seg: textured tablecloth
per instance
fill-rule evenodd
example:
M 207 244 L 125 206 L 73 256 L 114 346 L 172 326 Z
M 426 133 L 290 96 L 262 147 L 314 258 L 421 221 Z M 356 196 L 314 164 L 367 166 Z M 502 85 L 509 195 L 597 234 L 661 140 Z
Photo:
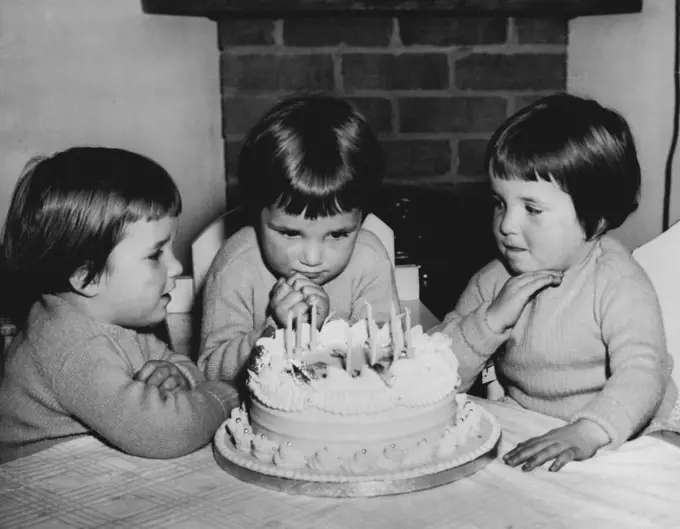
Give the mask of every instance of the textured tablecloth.
M 379 528 L 458 528 L 462 529 L 579 528 L 680 528 L 680 448 L 658 439 L 646 437 L 627 443 L 615 452 L 606 451 L 586 462 L 572 463 L 556 474 L 540 468 L 528 474 L 496 460 L 471 477 L 436 488 L 403 495 L 369 498 L 337 499 L 294 496 L 243 483 L 220 468 L 215 461 L 210 447 L 176 460 L 147 460 L 122 454 L 91 438 L 82 438 L 0 466 L 0 528 L 76 528 L 95 527 L 214 528 L 323 529 L 356 527 Z M 498 454 L 504 454 L 519 441 L 559 425 L 559 421 L 502 403 L 477 400 L 496 416 L 504 431 Z

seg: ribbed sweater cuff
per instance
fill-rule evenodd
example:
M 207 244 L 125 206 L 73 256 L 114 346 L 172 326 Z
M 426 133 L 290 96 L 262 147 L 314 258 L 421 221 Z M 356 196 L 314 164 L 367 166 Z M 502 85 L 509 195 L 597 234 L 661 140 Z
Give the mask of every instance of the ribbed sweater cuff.
M 508 338 L 510 334 L 509 330 L 502 333 L 497 333 L 490 328 L 486 321 L 486 313 L 490 303 L 484 303 L 476 310 L 464 318 L 461 325 L 461 329 L 462 335 L 468 346 L 477 353 L 480 357 L 490 357 Z
M 173 363 L 180 371 L 187 381 L 191 390 L 195 389 L 199 381 L 196 375 L 200 372 L 197 367 L 195 371 L 179 363 Z M 199 379 L 202 380 L 202 377 Z
M 208 381 L 200 384 L 200 390 L 212 398 L 219 403 L 223 411 L 223 417 L 225 421 L 228 418 L 232 409 L 240 405 L 240 401 L 237 390 L 231 385 L 227 383 L 218 381 Z
M 615 449 L 622 445 L 629 437 L 632 434 L 633 428 L 631 420 L 627 416 L 625 410 L 614 400 L 607 398 L 596 398 L 593 402 L 586 407 L 575 414 L 572 419 L 572 423 L 579 419 L 584 419 L 592 421 L 602 428 L 606 432 L 610 439 L 610 443 L 606 448 Z

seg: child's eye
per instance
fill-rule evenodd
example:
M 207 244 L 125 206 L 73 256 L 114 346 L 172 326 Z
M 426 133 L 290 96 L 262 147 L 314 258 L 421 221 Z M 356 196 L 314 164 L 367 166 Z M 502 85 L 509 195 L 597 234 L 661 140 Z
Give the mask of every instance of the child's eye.
M 346 231 L 334 231 L 336 232 L 331 232 L 329 235 L 332 239 L 337 240 L 343 239 L 349 237 L 350 233 Z
M 162 255 L 162 250 L 159 250 L 155 252 L 148 256 L 149 259 L 153 261 L 159 261 Z
M 532 206 L 528 205 L 526 206 L 525 207 L 526 211 L 531 215 L 540 215 L 542 212 L 542 210 Z
M 282 236 L 290 238 L 294 238 L 299 236 L 300 235 L 298 231 L 290 230 L 279 230 L 279 232 Z
M 495 196 L 493 196 L 492 199 L 494 209 L 501 209 L 505 206 L 504 205 L 502 201 L 499 197 Z

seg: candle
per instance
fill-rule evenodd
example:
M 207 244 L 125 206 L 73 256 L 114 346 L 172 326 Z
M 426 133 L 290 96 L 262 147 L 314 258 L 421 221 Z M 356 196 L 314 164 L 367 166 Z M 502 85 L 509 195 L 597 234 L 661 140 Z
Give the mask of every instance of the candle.
M 407 349 L 412 346 L 411 339 L 411 317 L 410 310 L 407 306 L 405 309 L 405 329 L 406 345 Z
M 368 344 L 370 355 L 371 365 L 374 365 L 377 359 L 378 351 L 378 342 L 376 334 L 378 330 L 377 325 L 373 321 L 373 309 L 368 301 L 366 303 L 366 326 L 368 330 Z
M 346 372 L 351 375 L 352 373 L 351 364 L 351 360 L 352 346 L 351 342 L 348 342 L 347 352 L 346 353 L 345 360 L 345 364 Z
M 313 300 L 311 304 L 311 315 L 310 338 L 310 350 L 315 352 L 317 344 L 317 300 Z
M 395 347 L 398 353 L 402 352 L 404 348 L 404 335 L 402 325 L 402 316 L 401 314 L 396 317 L 396 345 Z
M 293 345 L 292 343 L 293 339 L 292 322 L 293 316 L 292 311 L 288 311 L 285 333 L 284 335 L 285 341 L 286 358 L 291 358 L 293 350 Z
M 398 358 L 400 352 L 399 343 L 399 330 L 400 322 L 396 314 L 394 304 L 392 304 L 390 314 L 390 325 L 391 339 L 393 352 L 393 356 L 395 359 Z
M 298 309 L 297 318 L 296 350 L 301 350 L 303 341 L 302 338 L 303 323 L 302 319 L 303 319 L 304 310 L 302 308 Z

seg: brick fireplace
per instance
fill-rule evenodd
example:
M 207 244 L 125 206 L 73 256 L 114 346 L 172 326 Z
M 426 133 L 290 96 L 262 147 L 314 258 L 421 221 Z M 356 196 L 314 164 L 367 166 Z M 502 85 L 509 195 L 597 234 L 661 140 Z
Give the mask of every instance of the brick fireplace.
M 278 97 L 300 89 L 330 90 L 352 102 L 366 116 L 382 140 L 387 160 L 387 184 L 384 202 L 376 205 L 376 212 L 394 228 L 398 259 L 421 265 L 421 298 L 440 318 L 451 307 L 472 273 L 492 257 L 494 249 L 490 234 L 490 210 L 484 187 L 483 154 L 487 138 L 506 117 L 538 97 L 566 89 L 568 20 L 579 15 L 641 11 L 641 0 L 428 0 L 277 0 L 142 0 L 146 12 L 211 17 L 218 25 L 223 128 L 228 207 L 238 204 L 234 170 L 241 138 L 257 119 Z

